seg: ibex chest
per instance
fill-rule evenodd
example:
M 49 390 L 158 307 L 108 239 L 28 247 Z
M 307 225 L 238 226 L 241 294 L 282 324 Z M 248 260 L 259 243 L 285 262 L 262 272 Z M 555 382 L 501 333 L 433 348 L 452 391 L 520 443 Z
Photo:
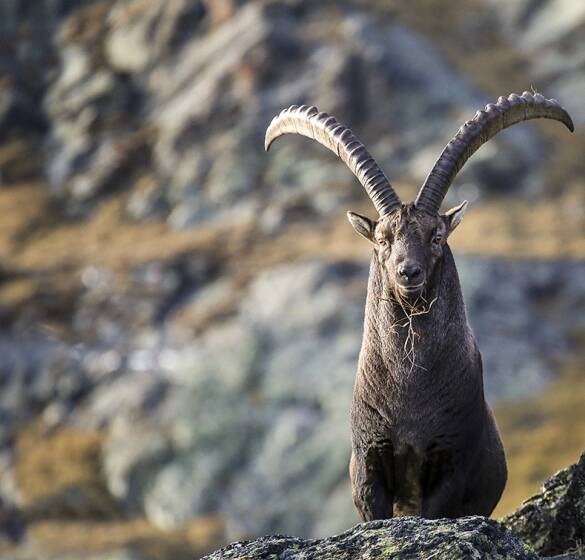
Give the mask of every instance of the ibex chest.
M 421 356 L 421 362 L 413 367 L 409 364 L 393 360 L 379 361 L 375 363 L 362 363 L 358 375 L 354 397 L 354 406 L 361 417 L 368 417 L 367 423 L 375 427 L 376 437 L 407 443 L 417 450 L 426 448 L 430 442 L 438 438 L 447 442 L 464 436 L 468 427 L 472 428 L 476 416 L 481 415 L 484 405 L 480 365 L 470 361 L 459 361 L 446 364 L 431 364 L 431 359 L 425 360 Z

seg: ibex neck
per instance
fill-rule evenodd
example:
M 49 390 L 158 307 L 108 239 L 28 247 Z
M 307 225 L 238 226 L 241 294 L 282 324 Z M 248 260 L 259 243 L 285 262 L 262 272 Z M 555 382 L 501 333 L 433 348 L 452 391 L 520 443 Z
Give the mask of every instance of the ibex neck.
M 443 257 L 438 264 L 429 283 L 429 287 L 414 309 L 399 303 L 393 294 L 386 273 L 373 255 L 371 263 L 366 306 L 362 360 L 371 359 L 385 364 L 387 368 L 395 372 L 406 370 L 410 371 L 433 368 L 439 357 L 459 340 L 459 344 L 465 346 L 465 341 L 470 339 L 458 275 L 451 251 L 446 246 Z

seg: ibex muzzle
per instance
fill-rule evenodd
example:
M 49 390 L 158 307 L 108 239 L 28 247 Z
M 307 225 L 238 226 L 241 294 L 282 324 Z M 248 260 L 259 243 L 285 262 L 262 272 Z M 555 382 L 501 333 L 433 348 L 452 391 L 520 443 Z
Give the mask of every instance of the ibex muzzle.
M 352 451 L 350 466 L 353 500 L 363 520 L 369 520 L 401 515 L 421 515 L 432 518 L 490 514 L 499 500 L 507 478 L 505 455 L 493 415 L 484 397 L 481 356 L 467 321 L 456 266 L 446 240 L 462 220 L 467 201 L 441 215 L 438 211 L 450 185 L 468 158 L 482 145 L 501 130 L 528 119 L 545 118 L 560 121 L 573 132 L 572 119 L 556 100 L 526 92 L 502 97 L 466 122 L 443 150 L 413 203 L 402 203 L 379 166 L 350 130 L 314 107 L 292 107 L 281 112 L 269 125 L 266 135 L 266 150 L 278 136 L 289 133 L 312 137 L 342 158 L 364 187 L 379 215 L 377 221 L 349 211 L 348 218 L 355 230 L 373 245 L 362 343 L 351 411 Z

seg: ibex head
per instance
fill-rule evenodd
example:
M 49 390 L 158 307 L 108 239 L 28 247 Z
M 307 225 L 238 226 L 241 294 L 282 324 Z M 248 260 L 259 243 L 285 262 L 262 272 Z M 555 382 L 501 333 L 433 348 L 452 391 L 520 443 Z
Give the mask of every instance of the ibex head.
M 467 205 L 466 201 L 442 215 L 427 213 L 417 209 L 414 203 L 404 204 L 391 214 L 375 221 L 353 212 L 348 212 L 348 218 L 355 230 L 373 244 L 375 258 L 384 269 L 392 287 L 402 298 L 415 299 L 422 294 L 434 270 L 436 263 L 441 259 L 447 238 L 463 218 Z
M 572 132 L 574 128 L 571 118 L 555 99 L 546 99 L 542 95 L 525 92 L 520 96 L 516 94 L 498 98 L 497 103 L 487 105 L 483 111 L 478 111 L 473 119 L 466 122 L 444 149 L 424 183 L 413 203 L 402 203 L 382 170 L 363 145 L 348 128 L 338 123 L 334 117 L 319 111 L 316 107 L 294 106 L 284 110 L 273 119 L 266 132 L 265 147 L 267 151 L 275 139 L 284 134 L 299 134 L 316 140 L 338 155 L 346 164 L 364 187 L 379 215 L 376 221 L 349 211 L 348 218 L 355 230 L 374 245 L 376 258 L 387 272 L 392 283 L 402 296 L 417 297 L 423 292 L 442 253 L 448 236 L 462 220 L 467 206 L 466 201 L 440 216 L 439 209 L 448 189 L 458 172 L 473 153 L 482 145 L 503 129 L 523 121 L 536 118 L 546 118 L 560 121 Z

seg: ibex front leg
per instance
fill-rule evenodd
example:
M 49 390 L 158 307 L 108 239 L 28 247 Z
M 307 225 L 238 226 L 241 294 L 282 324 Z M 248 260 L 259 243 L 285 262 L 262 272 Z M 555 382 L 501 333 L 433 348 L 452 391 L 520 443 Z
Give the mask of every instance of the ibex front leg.
M 354 449 L 350 461 L 350 476 L 352 487 L 352 495 L 354 503 L 363 521 L 391 518 L 393 511 L 394 490 L 393 477 L 393 452 L 389 442 L 371 446 L 366 450 Z

